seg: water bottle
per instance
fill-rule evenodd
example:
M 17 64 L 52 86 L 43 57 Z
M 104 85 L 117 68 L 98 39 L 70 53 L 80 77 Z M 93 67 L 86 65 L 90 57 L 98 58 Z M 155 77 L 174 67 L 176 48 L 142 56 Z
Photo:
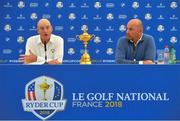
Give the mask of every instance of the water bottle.
M 164 49 L 158 49 L 157 52 L 157 64 L 164 64 Z
M 176 64 L 176 51 L 174 47 L 172 46 L 170 49 L 169 62 L 169 64 Z
M 169 49 L 167 45 L 166 44 L 164 51 L 164 64 L 168 64 L 169 62 Z

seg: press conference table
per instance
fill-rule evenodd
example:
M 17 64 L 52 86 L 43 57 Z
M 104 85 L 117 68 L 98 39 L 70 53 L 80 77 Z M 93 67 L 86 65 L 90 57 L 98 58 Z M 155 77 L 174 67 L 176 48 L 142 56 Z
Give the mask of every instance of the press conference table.
M 25 90 L 26 84 L 38 77 L 45 76 L 56 80 L 63 85 L 63 99 L 66 99 L 66 103 L 65 110 L 57 112 L 51 117 L 48 119 L 57 120 L 133 120 L 180 120 L 180 65 L 175 65 L 0 65 L 0 90 L 1 94 L 0 103 L 0 120 L 37 120 L 38 118 L 31 112 L 24 111 L 22 104 L 22 99 L 25 99 Z M 155 100 L 147 98 L 147 100 L 135 98 L 129 97 L 124 97 L 124 100 L 118 100 L 113 96 L 124 93 L 123 94 L 129 93 L 144 94 L 157 94 Z M 157 97 L 160 94 L 165 97 Z M 145 98 L 143 94 L 141 98 Z

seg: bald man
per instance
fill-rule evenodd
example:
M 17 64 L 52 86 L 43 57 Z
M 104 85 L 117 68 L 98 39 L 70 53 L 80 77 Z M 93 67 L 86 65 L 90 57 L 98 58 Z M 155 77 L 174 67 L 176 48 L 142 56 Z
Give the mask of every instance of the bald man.
M 115 59 L 117 64 L 153 64 L 155 59 L 156 49 L 154 40 L 152 36 L 148 35 L 143 33 L 143 25 L 140 19 L 133 19 L 129 21 L 127 25 L 126 38 L 125 36 L 120 38 L 118 41 L 116 49 Z
M 20 56 L 19 60 L 24 63 L 27 64 L 61 64 L 63 59 L 64 45 L 64 40 L 59 36 L 55 36 L 57 35 L 52 34 L 52 26 L 50 22 L 46 19 L 40 19 L 37 25 L 37 31 L 39 35 L 31 36 L 33 37 L 28 38 L 26 45 L 26 51 L 24 55 L 20 55 Z

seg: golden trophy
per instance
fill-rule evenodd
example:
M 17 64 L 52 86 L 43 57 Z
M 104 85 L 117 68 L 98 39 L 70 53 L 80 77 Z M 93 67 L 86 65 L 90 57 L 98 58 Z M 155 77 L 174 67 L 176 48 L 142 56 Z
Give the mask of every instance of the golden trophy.
M 89 41 L 93 39 L 95 36 L 96 35 L 91 35 L 87 33 L 88 28 L 87 25 L 83 25 L 81 28 L 81 29 L 83 32 L 83 34 L 79 35 L 76 36 L 76 39 L 82 41 L 84 45 L 84 53 L 81 57 L 80 64 L 92 64 L 92 62 L 90 56 L 87 51 L 87 46 Z
M 43 91 L 44 95 L 43 99 L 41 100 L 47 100 L 46 97 L 46 92 L 49 88 L 50 90 L 51 85 L 47 84 L 46 79 L 45 82 L 41 83 L 39 86 L 39 88 Z

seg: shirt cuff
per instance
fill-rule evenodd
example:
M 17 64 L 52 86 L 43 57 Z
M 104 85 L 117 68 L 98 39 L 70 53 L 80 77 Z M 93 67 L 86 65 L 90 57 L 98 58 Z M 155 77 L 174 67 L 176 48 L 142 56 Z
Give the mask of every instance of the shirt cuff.
M 32 63 L 34 64 L 44 64 L 45 63 L 45 59 L 43 57 L 37 56 L 37 61 L 35 62 Z
M 143 61 L 139 61 L 139 64 L 142 65 L 143 63 Z
M 31 65 L 41 65 L 45 63 L 46 62 L 34 62 L 30 63 L 27 64 Z

